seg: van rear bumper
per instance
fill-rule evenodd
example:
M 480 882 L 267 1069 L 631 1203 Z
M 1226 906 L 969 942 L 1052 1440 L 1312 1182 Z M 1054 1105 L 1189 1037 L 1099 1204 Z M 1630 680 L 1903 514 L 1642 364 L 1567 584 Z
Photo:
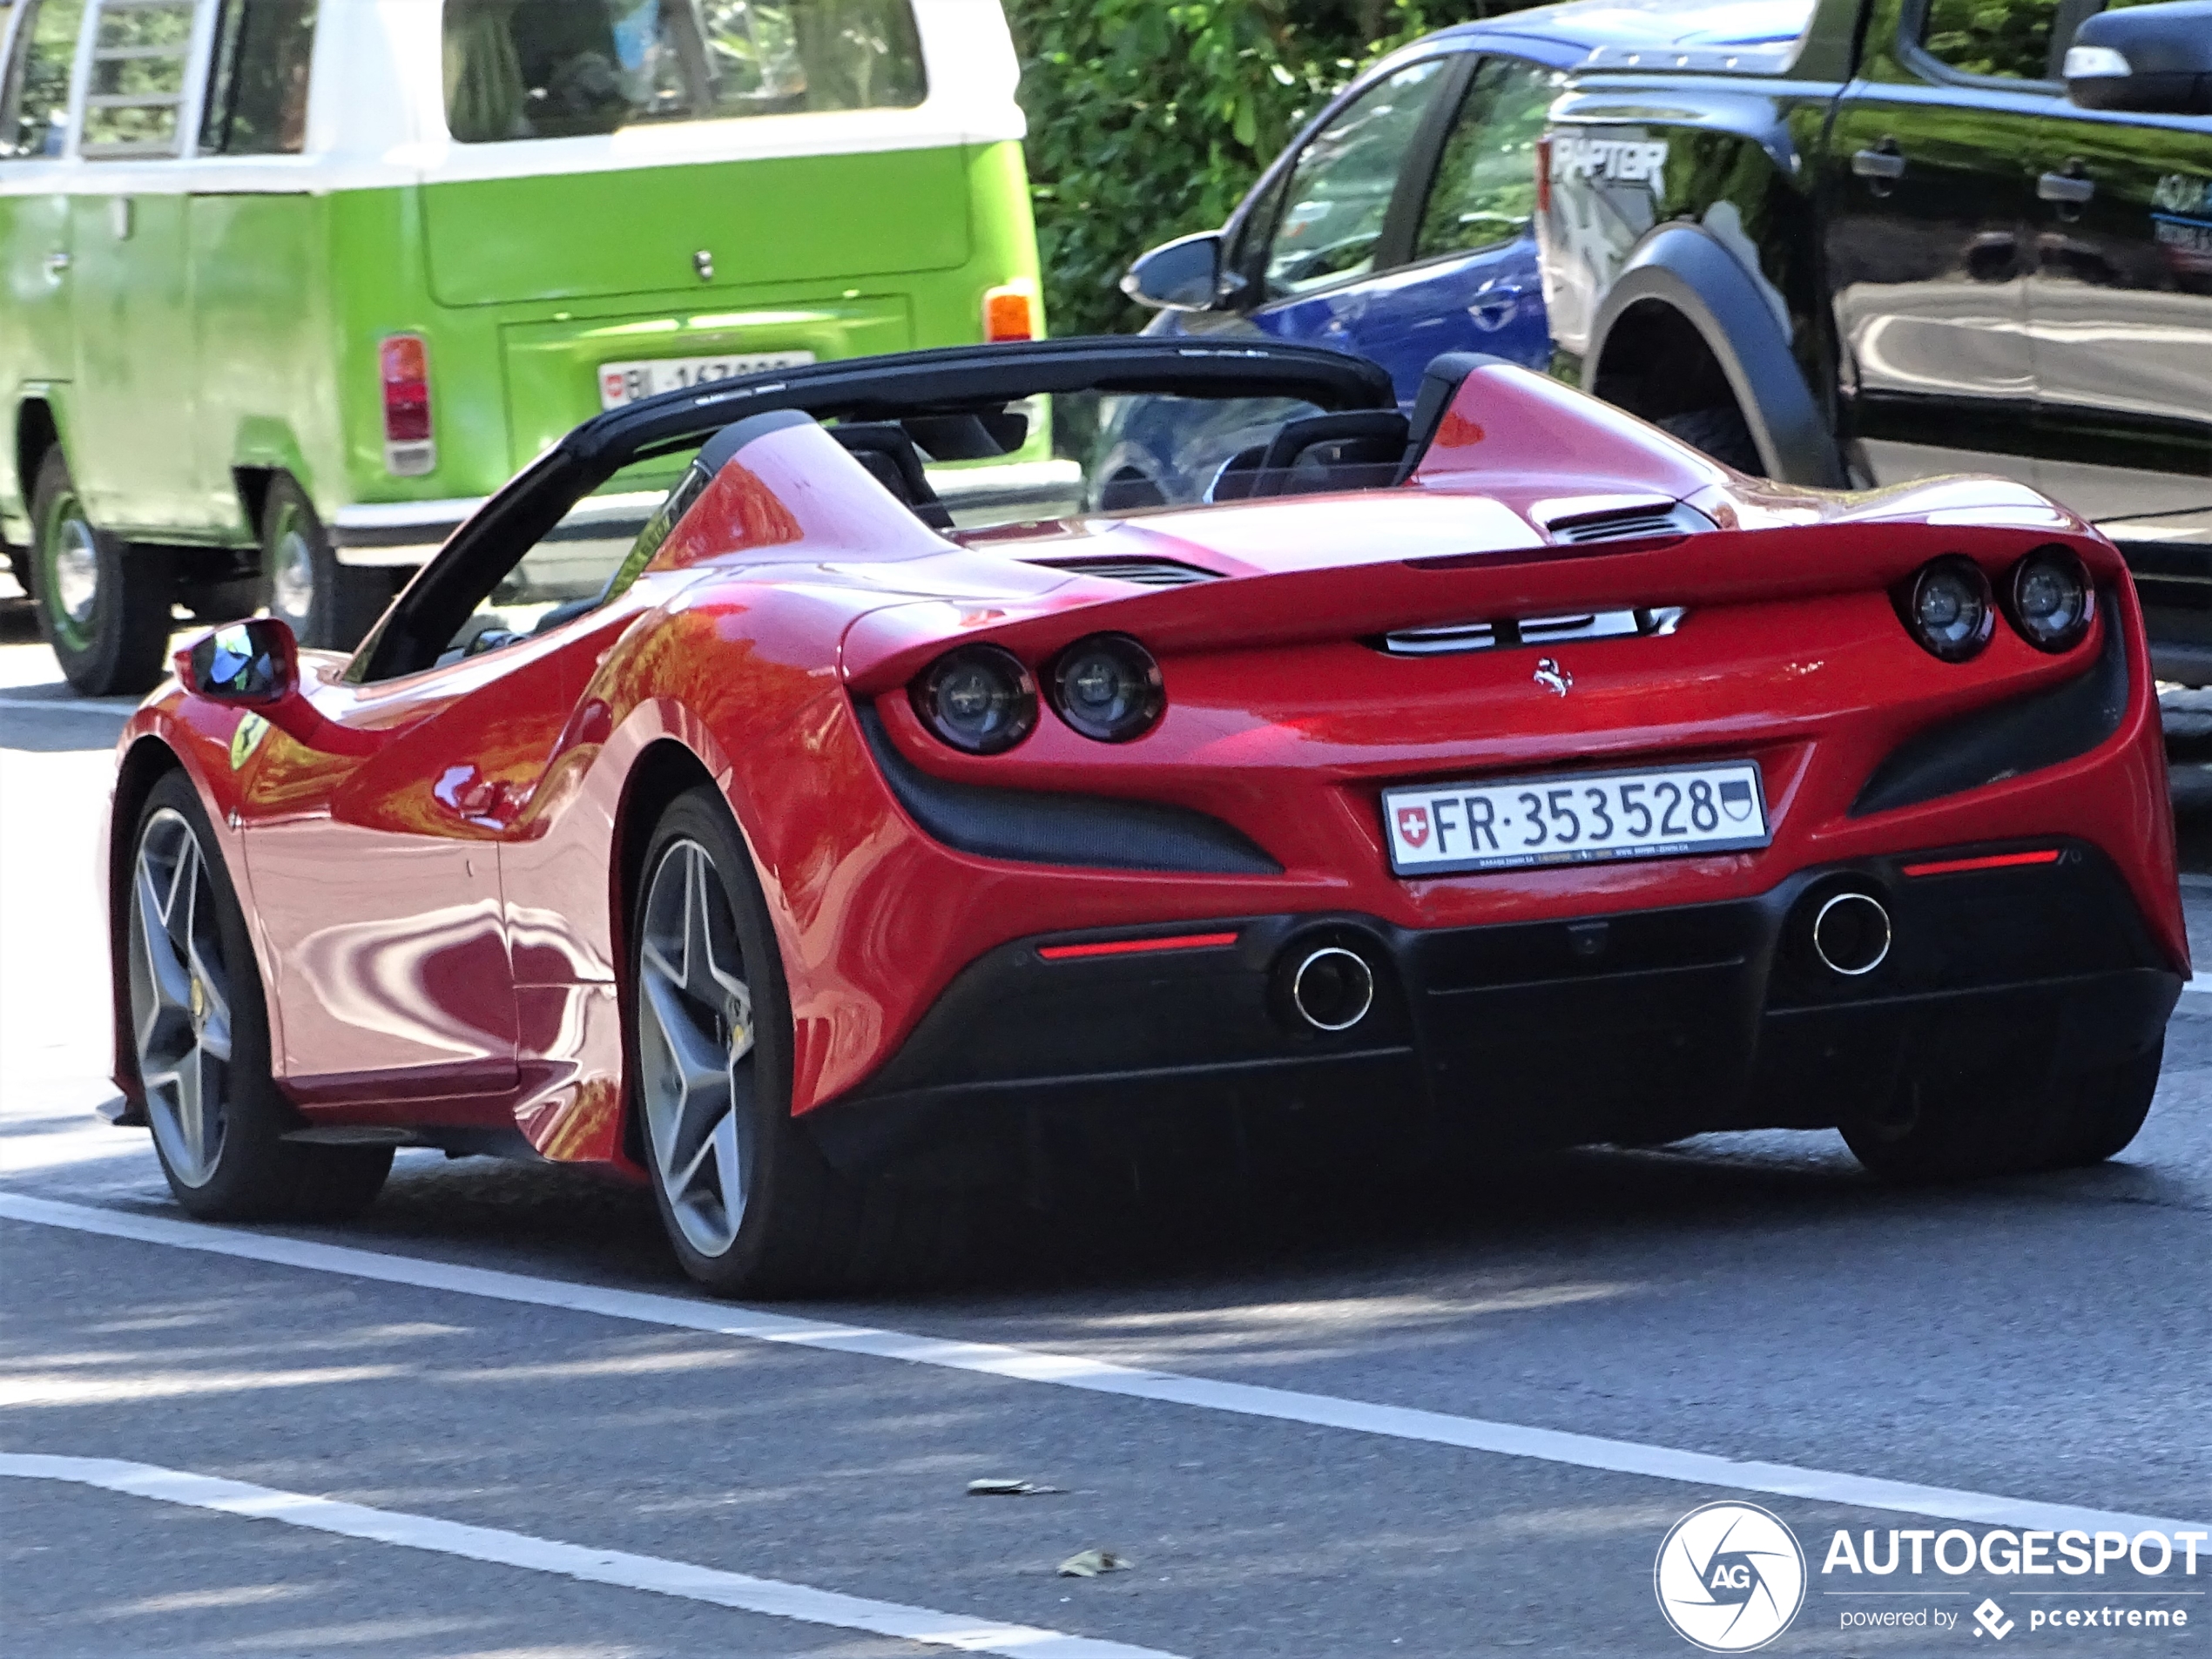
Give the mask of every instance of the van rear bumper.
M 327 528 L 337 560 L 343 566 L 415 568 L 428 562 L 450 535 L 490 498 L 472 497 L 401 502 L 355 504 L 339 508 L 330 514 Z M 927 469 L 932 485 L 957 520 L 965 513 L 994 513 L 1023 506 L 1055 511 L 1076 510 L 1082 505 L 1083 469 L 1072 459 Z M 597 540 L 634 537 L 664 497 L 661 491 L 629 492 L 597 499 L 573 510 L 555 534 Z

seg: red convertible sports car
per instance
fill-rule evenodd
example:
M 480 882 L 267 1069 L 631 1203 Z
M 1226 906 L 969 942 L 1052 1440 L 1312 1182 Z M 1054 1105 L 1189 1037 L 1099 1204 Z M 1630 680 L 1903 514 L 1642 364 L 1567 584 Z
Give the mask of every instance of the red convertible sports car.
M 2009 482 L 1963 478 L 1856 496 L 1752 483 L 1620 412 L 1494 359 L 1440 357 L 1409 412 L 1379 369 L 1338 354 L 1276 345 L 1075 340 L 822 364 L 648 400 L 580 427 L 475 514 L 350 658 L 299 651 L 280 622 L 233 624 L 193 644 L 122 738 L 108 861 L 122 1117 L 148 1125 L 179 1202 L 205 1217 L 337 1213 L 371 1199 L 400 1144 L 604 1164 L 650 1184 L 684 1267 L 718 1291 L 779 1291 L 867 1276 L 921 1248 L 961 1185 L 1018 1179 L 1057 1148 L 1167 1133 L 1224 1160 L 1334 1113 L 1408 1145 L 1654 1143 L 1717 1128 L 1837 1126 L 1874 1170 L 1920 1180 L 2081 1163 L 2117 1152 L 2143 1121 L 2187 960 L 2158 725 L 2137 601 L 2115 550 L 2070 513 Z M 1073 497 L 1061 517 L 990 525 L 971 477 L 958 523 L 936 484 L 1130 395 L 1197 401 L 1193 420 L 1246 436 L 1192 502 Z

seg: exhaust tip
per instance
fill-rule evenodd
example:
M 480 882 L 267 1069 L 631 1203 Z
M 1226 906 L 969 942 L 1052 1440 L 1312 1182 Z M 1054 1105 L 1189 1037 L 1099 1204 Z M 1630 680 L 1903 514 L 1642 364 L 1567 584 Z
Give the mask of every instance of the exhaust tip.
M 1373 1005 L 1376 988 L 1373 969 L 1359 954 L 1343 947 L 1332 945 L 1312 948 L 1298 960 L 1289 978 L 1289 1001 L 1298 1015 L 1312 1028 L 1327 1034 L 1348 1030 L 1364 1019 Z
M 1856 891 L 1835 894 L 1821 905 L 1815 914 L 1811 931 L 1812 947 L 1822 963 L 1832 972 L 1845 977 L 1858 977 L 1871 972 L 1885 960 L 1892 945 L 1891 919 L 1885 907 L 1871 895 Z

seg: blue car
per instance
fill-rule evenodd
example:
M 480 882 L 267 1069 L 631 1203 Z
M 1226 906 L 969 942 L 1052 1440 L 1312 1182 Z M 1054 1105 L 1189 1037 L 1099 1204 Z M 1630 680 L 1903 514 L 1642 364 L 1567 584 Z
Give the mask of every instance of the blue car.
M 1538 189 L 1538 149 L 1547 112 L 1576 68 L 1601 47 L 1787 46 L 1804 32 L 1807 0 L 1690 1 L 1629 7 L 1615 0 L 1576 1 L 1440 30 L 1381 60 L 1340 93 L 1275 161 L 1222 231 L 1184 237 L 1145 253 L 1123 280 L 1124 293 L 1162 313 L 1144 333 L 1221 339 L 1255 334 L 1345 350 L 1372 360 L 1389 370 L 1402 405 L 1411 406 L 1427 363 L 1443 352 L 1479 351 L 1541 370 L 1552 364 L 1533 226 Z M 1297 411 L 1127 397 L 1101 410 L 1096 505 L 1113 509 L 1204 499 L 1223 474 L 1258 468 L 1258 440 Z

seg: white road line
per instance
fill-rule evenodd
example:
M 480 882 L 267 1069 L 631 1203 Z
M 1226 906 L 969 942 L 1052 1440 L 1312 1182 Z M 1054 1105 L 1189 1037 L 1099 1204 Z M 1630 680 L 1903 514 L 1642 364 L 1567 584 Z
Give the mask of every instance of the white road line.
M 2195 974 L 2188 980 L 2184 981 L 2182 988 L 2184 992 L 2212 993 L 2212 974 Z
M 27 711 L 96 714 L 117 718 L 126 718 L 138 706 L 137 702 L 111 705 L 95 701 L 46 700 L 0 697 L 0 710 L 12 710 Z
M 0 1217 L 271 1264 L 731 1337 L 900 1360 L 939 1368 L 1709 1487 L 1993 1525 L 2002 1523 L 2052 1530 L 2182 1530 L 2210 1523 L 2121 1513 L 1772 1463 L 1738 1461 L 1723 1456 L 1345 1399 L 1128 1367 L 1080 1357 L 814 1320 L 701 1300 L 577 1284 L 0 1192 Z
M 186 1507 L 689 1600 L 766 1615 L 1015 1659 L 1176 1659 L 1162 1651 L 1026 1626 L 1002 1624 L 660 1558 L 591 1548 L 401 1512 L 390 1511 L 125 1460 L 0 1453 L 0 1475 L 71 1483 Z

